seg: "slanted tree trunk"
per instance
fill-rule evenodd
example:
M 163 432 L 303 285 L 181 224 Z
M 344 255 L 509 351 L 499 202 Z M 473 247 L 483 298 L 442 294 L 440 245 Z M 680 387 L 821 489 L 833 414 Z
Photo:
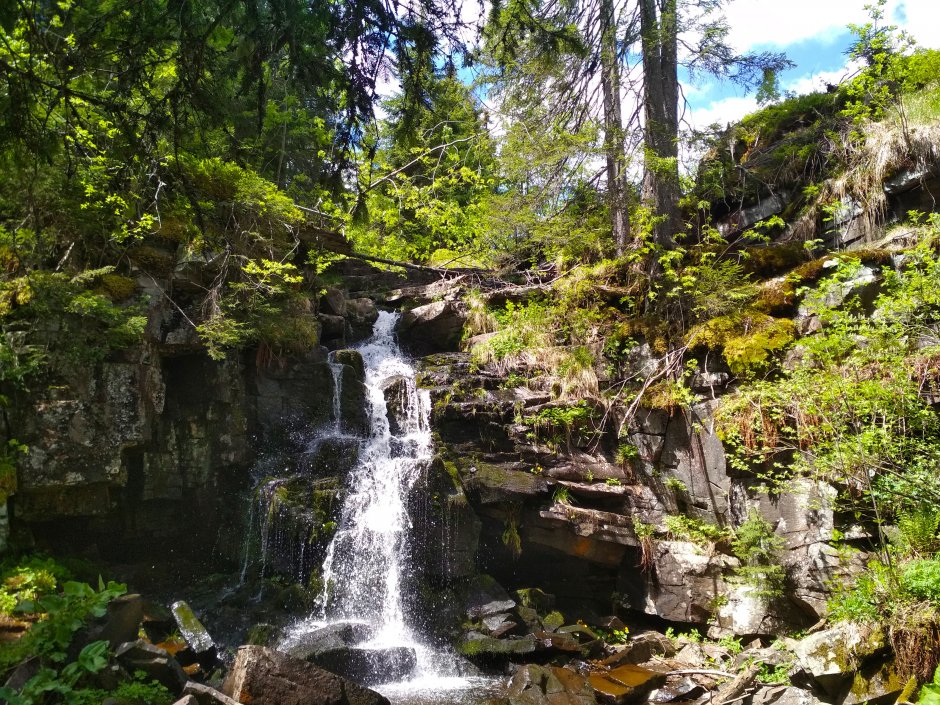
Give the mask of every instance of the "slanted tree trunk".
M 623 255 L 630 245 L 631 236 L 627 202 L 628 186 L 625 164 L 625 147 L 620 94 L 620 74 L 617 47 L 617 31 L 613 0 L 600 0 L 601 43 L 601 79 L 604 109 L 604 149 L 606 154 L 608 199 L 613 235 L 618 255 Z
M 643 188 L 643 201 L 653 212 L 655 222 L 653 234 L 657 244 L 670 248 L 682 227 L 679 209 L 680 190 L 678 168 L 678 121 L 677 0 L 638 0 L 640 8 L 642 54 L 644 78 L 644 129 L 645 169 Z

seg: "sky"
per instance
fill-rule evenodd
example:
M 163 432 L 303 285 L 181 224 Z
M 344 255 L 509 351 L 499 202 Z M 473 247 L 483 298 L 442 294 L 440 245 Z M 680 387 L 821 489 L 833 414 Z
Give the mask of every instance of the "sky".
M 825 89 L 826 83 L 837 83 L 852 72 L 845 53 L 853 38 L 847 27 L 848 23 L 863 24 L 869 21 L 865 6 L 869 0 L 733 0 L 726 5 L 725 13 L 730 27 L 729 43 L 740 53 L 767 51 L 784 52 L 797 66 L 780 76 L 781 88 L 800 94 Z M 701 80 L 696 83 L 683 85 L 688 104 L 685 119 L 693 127 L 704 127 L 717 122 L 722 125 L 736 120 L 758 107 L 753 95 L 745 95 L 740 88 L 713 80 Z M 888 0 L 883 24 L 895 25 L 911 34 L 921 48 L 940 48 L 940 0 Z

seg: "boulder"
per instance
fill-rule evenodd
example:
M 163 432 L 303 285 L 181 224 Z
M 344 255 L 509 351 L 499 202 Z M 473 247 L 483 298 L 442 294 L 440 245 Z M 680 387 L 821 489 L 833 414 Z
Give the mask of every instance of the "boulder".
M 238 649 L 235 661 L 225 681 L 222 692 L 238 701 L 255 705 L 391 705 L 384 696 L 302 660 L 274 650 L 256 646 L 243 646 Z
M 517 590 L 513 593 L 519 605 L 534 609 L 541 614 L 547 613 L 554 609 L 555 605 L 555 596 L 545 592 L 538 588 L 524 588 Z
M 415 354 L 427 354 L 438 352 L 458 351 L 466 315 L 455 301 L 438 301 L 412 309 L 404 313 L 398 324 L 398 331 L 403 345 Z
M 681 679 L 675 680 L 651 692 L 647 698 L 648 702 L 655 703 L 667 703 L 679 701 L 684 702 L 693 701 L 705 693 L 704 688 L 690 678 L 686 677 L 682 677 Z
M 650 661 L 653 657 L 660 656 L 670 658 L 676 654 L 677 649 L 674 641 L 659 632 L 649 631 L 631 637 L 625 645 L 615 647 L 616 651 L 601 662 L 602 666 L 611 667 L 626 664 L 638 664 Z
M 352 368 L 355 372 L 357 379 L 362 382 L 365 380 L 365 374 L 364 361 L 362 355 L 358 350 L 348 349 L 337 350 L 333 353 L 334 361 L 339 364 L 346 365 Z
M 188 681 L 184 687 L 183 692 L 184 696 L 193 698 L 198 705 L 240 705 L 237 701 L 214 689 L 206 685 L 198 683 L 194 681 Z
M 463 655 L 473 660 L 480 661 L 504 661 L 511 658 L 530 654 L 536 650 L 537 644 L 536 637 L 531 634 L 518 638 L 499 639 L 476 632 L 469 632 L 465 637 L 463 642 L 458 646 L 458 651 Z
M 863 664 L 855 674 L 841 705 L 889 705 L 896 702 L 899 696 L 906 686 L 907 680 L 899 674 L 894 663 L 881 661 L 870 664 Z
M 141 625 L 144 619 L 144 600 L 139 594 L 128 594 L 116 598 L 108 604 L 106 615 L 102 624 L 96 628 L 92 627 L 85 641 L 108 640 L 111 649 L 116 649 L 120 644 L 137 640 Z
M 583 676 L 567 668 L 528 664 L 518 668 L 511 679 L 508 689 L 509 705 L 595 705 L 597 701 L 593 691 Z
M 327 625 L 295 635 L 281 644 L 279 648 L 290 656 L 307 660 L 313 660 L 321 653 L 339 649 L 367 641 L 374 636 L 374 628 L 369 624 L 358 622 L 342 622 Z
M 715 598 L 728 593 L 728 588 L 722 576 L 728 573 L 740 563 L 737 559 L 721 554 L 709 555 L 694 543 L 682 541 L 656 541 L 653 550 L 654 575 L 646 577 L 645 582 L 640 582 L 637 569 L 621 576 L 622 586 L 632 607 L 648 614 L 658 616 L 669 621 L 704 624 L 711 619 L 715 606 Z
M 823 705 L 822 701 L 816 698 L 811 691 L 788 685 L 780 685 L 782 686 L 766 687 L 758 690 L 752 697 L 752 705 Z
M 197 617 L 190 606 L 184 601 L 177 601 L 170 607 L 181 635 L 197 661 L 204 665 L 209 665 L 216 660 L 216 646 L 208 631 Z
M 157 681 L 174 693 L 180 693 L 188 678 L 180 665 L 167 651 L 141 640 L 120 644 L 115 651 L 115 655 L 119 663 L 129 672 L 143 671 L 149 678 Z
M 324 345 L 329 349 L 336 349 L 343 348 L 346 344 L 346 319 L 340 316 L 329 315 L 321 313 L 316 315 L 321 327 L 321 339 Z
M 342 290 L 332 287 L 327 287 L 320 298 L 319 305 L 319 311 L 325 314 L 335 316 L 345 316 L 347 312 L 347 304 L 345 295 Z
M 887 643 L 883 631 L 877 627 L 845 623 L 839 623 L 835 627 L 814 633 L 793 644 L 792 648 L 797 657 L 798 664 L 804 675 L 830 695 L 834 697 L 838 695 L 853 677 L 860 662 L 866 658 L 884 649 Z
M 405 376 L 395 375 L 382 381 L 380 387 L 384 397 L 386 406 L 386 414 L 388 419 L 390 434 L 395 435 L 400 435 L 407 429 L 407 421 L 409 397 L 409 380 Z
M 415 649 L 408 647 L 384 647 L 345 646 L 322 651 L 306 659 L 329 671 L 345 677 L 361 685 L 372 685 L 404 680 L 412 673 L 417 663 Z
M 347 365 L 343 365 L 339 378 L 340 390 L 340 402 L 341 428 L 344 433 L 362 436 L 369 432 L 369 417 L 366 403 L 367 395 L 367 389 L 353 368 Z
M 349 325 L 350 334 L 349 339 L 351 344 L 368 337 L 373 333 L 373 325 L 378 318 L 379 314 L 374 302 L 368 298 L 347 299 L 345 316 Z

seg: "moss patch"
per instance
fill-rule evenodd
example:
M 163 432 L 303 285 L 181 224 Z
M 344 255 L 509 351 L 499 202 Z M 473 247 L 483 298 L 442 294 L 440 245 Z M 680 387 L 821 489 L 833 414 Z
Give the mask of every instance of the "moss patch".
M 796 338 L 796 326 L 792 320 L 772 317 L 757 310 L 736 315 L 723 316 L 712 319 L 692 329 L 687 338 L 690 347 L 700 347 L 723 350 L 723 355 L 733 373 L 740 375 L 755 372 L 765 369 L 775 353 L 787 347 Z

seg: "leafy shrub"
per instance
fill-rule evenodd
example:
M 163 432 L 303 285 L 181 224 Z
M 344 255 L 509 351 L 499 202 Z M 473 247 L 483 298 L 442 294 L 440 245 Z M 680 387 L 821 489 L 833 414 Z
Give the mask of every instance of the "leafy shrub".
M 918 599 L 926 600 L 940 607 L 940 559 L 921 559 L 908 562 L 902 566 L 900 574 L 900 585 L 903 591 Z
M 785 571 L 779 563 L 779 553 L 784 547 L 784 540 L 776 534 L 772 525 L 755 510 L 751 510 L 746 520 L 734 531 L 731 545 L 733 553 L 743 564 L 735 570 L 736 577 L 742 582 L 755 588 L 758 595 L 765 597 L 776 597 L 782 594 Z

